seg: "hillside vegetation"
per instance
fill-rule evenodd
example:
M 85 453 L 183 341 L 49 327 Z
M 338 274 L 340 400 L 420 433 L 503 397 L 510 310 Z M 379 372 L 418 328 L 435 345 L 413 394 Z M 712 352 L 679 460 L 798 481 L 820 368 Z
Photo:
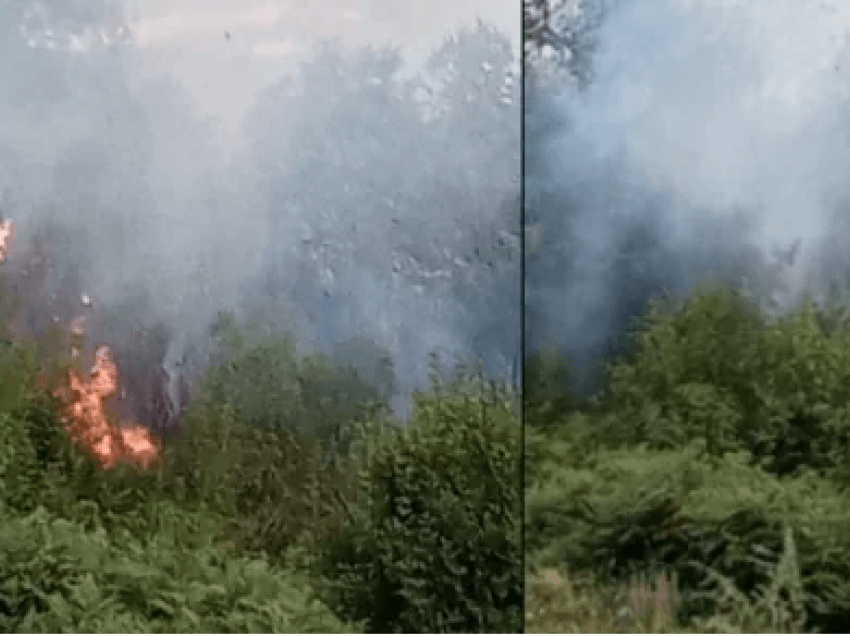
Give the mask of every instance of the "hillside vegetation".
M 526 373 L 527 454 L 526 469 L 527 631 L 641 631 L 754 632 L 845 631 L 850 623 L 850 493 L 850 322 L 835 297 L 820 306 L 808 299 L 791 313 L 774 319 L 741 293 L 706 287 L 685 300 L 670 299 L 652 304 L 634 336 L 631 353 L 610 366 L 607 389 L 586 401 L 569 394 L 570 363 L 552 352 L 529 358 Z
M 519 425 L 510 393 L 478 381 L 439 383 L 414 399 L 413 413 L 405 425 L 397 423 L 353 371 L 339 368 L 320 355 L 298 357 L 289 339 L 269 337 L 261 341 L 237 340 L 225 363 L 211 370 L 182 418 L 178 434 L 148 471 L 124 464 L 106 471 L 67 440 L 49 384 L 62 376 L 60 364 L 46 367 L 38 345 L 9 341 L 0 353 L 0 630 L 8 632 L 193 632 L 518 631 L 521 614 L 521 570 L 518 471 Z

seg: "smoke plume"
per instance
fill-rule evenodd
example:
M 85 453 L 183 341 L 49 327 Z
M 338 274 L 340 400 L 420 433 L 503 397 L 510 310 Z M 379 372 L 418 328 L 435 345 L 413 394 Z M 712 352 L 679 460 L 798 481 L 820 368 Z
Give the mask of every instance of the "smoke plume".
M 840 4 L 769 1 L 601 0 L 581 3 L 581 10 L 602 17 L 592 37 L 591 80 L 557 85 L 531 82 L 527 100 L 525 153 L 529 251 L 526 306 L 529 349 L 554 346 L 567 352 L 586 369 L 622 349 L 622 336 L 645 307 L 646 301 L 666 290 L 685 293 L 703 281 L 753 284 L 772 270 L 783 287 L 774 300 L 786 308 L 806 290 L 817 296 L 848 271 L 847 182 L 850 148 L 847 143 L 849 68 L 844 34 L 850 15 Z
M 110 346 L 131 396 L 131 414 L 144 422 L 165 398 L 181 403 L 187 390 L 178 376 L 201 375 L 211 350 L 210 328 L 221 311 L 233 311 L 239 319 L 262 315 L 278 329 L 295 332 L 301 351 L 318 348 L 332 352 L 349 339 L 367 339 L 391 358 L 402 394 L 425 383 L 430 352 L 444 352 L 446 360 L 482 358 L 492 372 L 506 377 L 518 352 L 519 112 L 515 46 L 492 27 L 460 28 L 429 59 L 419 73 L 400 73 L 406 62 L 394 48 L 350 48 L 328 45 L 301 52 L 261 94 L 253 95 L 238 123 L 206 113 L 193 93 L 162 69 L 180 57 L 175 51 L 152 45 L 158 32 L 148 23 L 139 35 L 96 2 L 44 3 L 0 2 L 0 187 L 4 217 L 14 220 L 15 236 L 4 275 L 30 302 L 30 313 L 19 318 L 20 331 L 41 335 L 50 320 L 67 326 L 84 313 L 89 340 Z M 239 89 L 239 73 L 230 65 L 218 80 Z M 222 34 L 220 46 L 242 47 L 236 30 Z M 270 55 L 268 46 L 251 54 Z

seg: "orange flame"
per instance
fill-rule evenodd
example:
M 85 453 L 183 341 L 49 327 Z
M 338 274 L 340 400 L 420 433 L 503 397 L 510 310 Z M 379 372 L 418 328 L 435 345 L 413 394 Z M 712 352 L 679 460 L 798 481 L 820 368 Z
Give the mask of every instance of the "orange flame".
M 112 468 L 118 461 L 126 460 L 145 468 L 157 457 L 158 449 L 147 428 L 138 425 L 117 427 L 110 423 L 104 408 L 104 402 L 117 388 L 118 370 L 110 356 L 109 347 L 101 346 L 95 354 L 95 361 L 89 381 L 84 381 L 72 372 L 69 380 L 70 396 L 60 390 L 57 394 L 69 398 L 63 421 L 72 439 L 93 454 L 104 468 Z
M 111 468 L 120 461 L 128 461 L 146 469 L 158 455 L 158 448 L 147 428 L 136 424 L 117 426 L 111 423 L 105 409 L 104 401 L 116 391 L 118 384 L 118 370 L 110 355 L 109 347 L 100 346 L 95 353 L 95 363 L 90 373 L 90 377 L 87 382 L 71 371 L 68 386 L 53 392 L 65 405 L 62 422 L 74 442 L 80 445 L 94 456 L 104 468 Z M 0 220 L 0 263 L 5 259 L 12 234 L 12 222 Z M 85 316 L 78 316 L 69 327 L 69 333 L 81 337 L 85 331 Z M 82 295 L 81 302 L 87 307 L 92 304 L 88 296 Z M 71 351 L 71 358 L 79 357 L 79 351 L 75 347 Z
M 111 423 L 106 413 L 104 402 L 118 388 L 118 368 L 109 356 L 109 347 L 100 347 L 95 354 L 95 361 L 89 381 L 81 380 L 73 371 L 70 375 L 68 386 L 54 392 L 65 404 L 62 422 L 74 442 L 79 444 L 97 458 L 103 468 L 110 468 L 120 461 L 129 461 L 146 469 L 157 456 L 158 448 L 147 428 L 136 425 L 116 426 Z M 0 220 L 0 263 L 5 260 L 12 234 L 12 221 Z M 70 325 L 69 331 L 76 336 L 82 336 L 85 331 L 85 316 L 78 316 Z M 82 295 L 82 304 L 88 307 L 92 304 L 88 296 Z M 71 349 L 71 357 L 76 358 L 80 353 L 75 349 Z

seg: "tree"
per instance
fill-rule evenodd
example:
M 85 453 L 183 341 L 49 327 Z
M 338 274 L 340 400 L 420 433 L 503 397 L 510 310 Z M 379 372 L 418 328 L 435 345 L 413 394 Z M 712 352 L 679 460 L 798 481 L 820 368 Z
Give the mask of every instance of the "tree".
M 580 87 L 586 87 L 593 79 L 593 58 L 598 46 L 598 32 L 606 16 L 614 9 L 620 0 L 524 0 L 524 28 L 529 66 L 526 70 L 536 80 L 563 71 L 576 80 Z
M 427 354 L 440 348 L 452 356 L 486 355 L 479 345 L 500 349 L 499 357 L 512 359 L 519 343 L 487 338 L 489 316 L 515 314 L 519 296 L 518 222 L 520 113 L 510 43 L 500 34 L 483 24 L 446 41 L 412 79 L 401 79 L 399 53 L 391 49 L 346 51 L 335 45 L 323 46 L 293 74 L 269 92 L 258 107 L 255 127 L 250 131 L 260 142 L 252 159 L 272 222 L 272 239 L 266 251 L 262 287 L 270 299 L 286 296 L 300 309 L 299 321 L 325 350 L 358 333 L 392 352 L 400 382 L 408 387 L 415 377 L 425 380 Z

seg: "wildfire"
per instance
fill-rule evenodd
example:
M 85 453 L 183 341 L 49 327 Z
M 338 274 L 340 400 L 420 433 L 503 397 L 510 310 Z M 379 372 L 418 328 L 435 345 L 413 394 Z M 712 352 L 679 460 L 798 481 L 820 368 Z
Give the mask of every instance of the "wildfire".
M 88 382 L 71 373 L 68 389 L 58 391 L 57 396 L 66 398 L 67 402 L 63 422 L 72 439 L 92 453 L 104 468 L 110 468 L 120 461 L 126 460 L 146 468 L 156 458 L 158 449 L 149 432 L 144 426 L 132 425 L 118 427 L 111 423 L 105 411 L 104 401 L 116 391 L 118 375 L 117 367 L 111 358 L 109 348 L 102 345 L 97 351 Z
M 103 468 L 111 468 L 120 461 L 127 461 L 145 468 L 158 456 L 158 448 L 147 428 L 137 425 L 114 425 L 106 413 L 104 401 L 116 391 L 118 384 L 118 369 L 111 357 L 109 348 L 101 345 L 95 353 L 95 361 L 88 380 L 83 380 L 71 371 L 68 386 L 55 390 L 54 395 L 62 400 L 65 405 L 62 421 L 72 440 L 92 454 L 100 463 Z M 11 221 L 0 221 L 0 262 L 4 261 L 12 230 Z M 85 316 L 78 316 L 69 327 L 69 332 L 80 337 L 85 332 Z M 90 307 L 90 299 L 83 294 L 82 304 Z M 79 353 L 75 348 L 71 357 L 77 357 Z

